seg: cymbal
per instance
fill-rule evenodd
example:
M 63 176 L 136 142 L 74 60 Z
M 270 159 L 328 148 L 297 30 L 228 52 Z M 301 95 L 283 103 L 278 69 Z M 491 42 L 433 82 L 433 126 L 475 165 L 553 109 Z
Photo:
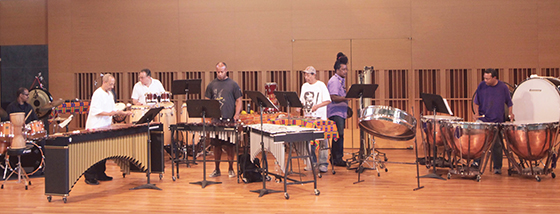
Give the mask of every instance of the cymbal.
M 47 111 L 62 104 L 63 102 L 64 104 L 64 100 L 60 99 L 59 100 L 55 100 L 51 102 L 40 107 L 38 108 L 43 111 Z
M 9 117 L 8 116 L 7 112 L 3 109 L 0 107 L 0 117 L 5 118 Z

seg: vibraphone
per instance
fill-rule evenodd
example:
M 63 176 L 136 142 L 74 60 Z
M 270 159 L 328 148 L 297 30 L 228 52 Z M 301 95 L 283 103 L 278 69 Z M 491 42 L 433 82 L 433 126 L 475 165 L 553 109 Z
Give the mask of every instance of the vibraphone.
M 148 136 L 148 124 L 140 125 L 114 125 L 108 128 L 89 131 L 75 132 L 65 133 L 61 135 L 51 136 L 46 139 L 45 148 L 45 159 L 48 160 L 49 167 L 45 170 L 45 194 L 50 203 L 53 195 L 63 197 L 63 201 L 66 202 L 68 194 L 76 183 L 85 172 L 89 168 L 100 161 L 107 159 L 115 159 L 115 161 L 121 168 L 123 175 L 130 173 L 132 163 L 142 172 L 147 171 L 148 165 L 148 150 L 147 146 Z M 152 138 L 151 155 L 152 159 L 151 163 L 152 169 L 163 171 L 164 167 L 163 154 L 163 145 L 160 138 L 159 143 Z M 163 131 L 163 126 L 159 123 L 152 123 L 149 127 L 151 134 L 157 135 Z
M 314 183 L 314 191 L 316 195 L 319 195 L 319 191 L 317 188 L 317 175 L 315 170 L 312 170 L 314 179 L 309 181 L 301 181 L 289 178 L 288 177 L 288 166 L 285 162 L 290 162 L 292 159 L 301 158 L 308 158 L 308 161 L 311 162 L 311 157 L 309 149 L 309 141 L 311 141 L 324 138 L 324 132 L 313 128 L 308 128 L 296 126 L 288 126 L 272 124 L 262 124 L 262 129 L 260 123 L 246 126 L 250 130 L 251 158 L 252 161 L 262 151 L 261 138 L 264 145 L 264 150 L 272 153 L 274 157 L 275 157 L 283 172 L 285 198 L 289 198 L 287 191 L 287 185 L 297 184 Z M 294 146 L 300 151 L 305 151 L 305 155 L 303 155 L 292 157 L 292 150 Z M 288 145 L 288 159 L 285 161 L 285 146 Z M 290 183 L 286 182 L 289 180 L 293 182 Z
M 184 131 L 194 133 L 198 133 L 200 137 L 206 135 L 202 132 L 205 131 L 207 138 L 214 138 L 230 142 L 236 145 L 235 153 L 238 154 L 238 143 L 240 130 L 242 127 L 236 123 L 230 122 L 221 122 L 217 123 L 207 123 L 205 128 L 203 123 L 180 123 L 174 124 L 170 126 L 171 132 L 171 136 L 173 140 L 171 144 L 172 158 L 173 156 L 172 167 L 172 177 L 174 181 L 176 180 L 175 171 L 179 179 L 179 162 L 181 161 L 175 153 L 175 146 L 177 145 L 175 141 L 175 137 L 176 132 L 180 131 Z M 185 155 L 186 161 L 188 164 L 188 155 Z M 193 142 L 193 154 L 195 150 L 194 147 L 195 142 Z M 193 158 L 196 162 L 196 154 L 194 154 Z M 207 141 L 206 146 L 210 146 L 209 141 Z M 237 170 L 239 173 L 239 166 L 237 163 Z M 188 146 L 188 138 L 186 143 Z M 235 162 L 237 162 L 237 154 L 236 158 Z M 225 162 L 228 160 L 224 160 L 221 162 Z M 238 180 L 239 183 L 239 176 L 237 176 Z M 203 148 L 204 150 L 207 148 Z

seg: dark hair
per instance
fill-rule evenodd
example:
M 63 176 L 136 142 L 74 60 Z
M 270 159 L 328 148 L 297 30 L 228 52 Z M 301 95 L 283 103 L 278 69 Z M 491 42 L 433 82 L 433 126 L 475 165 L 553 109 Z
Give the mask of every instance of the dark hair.
M 150 70 L 146 68 L 147 69 L 143 69 L 139 72 L 145 72 L 147 76 L 151 77 L 151 71 Z
M 16 93 L 16 97 L 19 97 L 22 93 L 23 95 L 24 91 L 28 90 L 28 89 L 24 87 L 20 87 L 17 91 Z
M 489 69 L 484 70 L 485 75 L 487 73 L 491 74 L 492 77 L 496 77 L 498 76 L 498 72 L 497 70 L 492 68 L 487 68 Z
M 334 65 L 334 69 L 335 71 L 339 69 L 340 69 L 340 68 L 342 64 L 346 65 L 348 62 L 348 58 L 341 52 L 340 51 L 337 55 L 337 59 Z

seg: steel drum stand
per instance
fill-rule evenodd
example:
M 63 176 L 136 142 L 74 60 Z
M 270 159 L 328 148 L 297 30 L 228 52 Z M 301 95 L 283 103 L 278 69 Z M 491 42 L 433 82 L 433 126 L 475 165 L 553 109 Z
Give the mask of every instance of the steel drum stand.
M 151 167 L 151 146 L 150 123 L 157 115 L 163 108 L 164 107 L 160 107 L 158 108 L 154 108 L 149 110 L 143 117 L 138 120 L 137 124 L 147 123 L 147 132 L 148 136 L 147 145 L 147 156 L 148 154 L 146 177 L 147 175 L 147 183 L 143 185 L 132 188 L 130 190 L 144 189 L 148 189 L 163 190 L 153 184 L 150 183 Z
M 417 181 L 417 188 L 414 188 L 413 191 L 419 190 L 424 188 L 424 186 L 421 186 L 420 183 L 419 169 L 418 156 L 417 135 L 416 137 L 415 135 L 414 141 L 415 145 L 416 165 L 417 177 L 416 175 Z M 414 107 L 412 107 L 413 117 L 415 117 L 414 112 Z
M 263 107 L 272 108 L 277 108 L 273 103 L 260 92 L 256 91 L 244 91 L 251 99 L 254 103 L 258 104 L 260 111 L 261 133 L 261 143 L 260 141 L 261 149 L 261 155 L 262 161 L 261 172 L 262 176 L 263 188 L 258 190 L 249 190 L 252 192 L 259 193 L 259 198 L 267 194 L 274 193 L 279 193 L 283 191 L 267 189 L 266 186 L 266 181 L 267 181 L 266 177 L 269 173 L 268 168 L 268 164 L 266 152 L 264 148 L 264 140 L 263 117 Z
M 452 114 L 448 110 L 445 103 L 444 103 L 443 99 L 440 95 L 434 94 L 421 93 L 420 95 L 426 107 L 426 109 L 432 109 L 433 114 L 434 118 L 434 123 L 436 122 L 436 113 L 438 112 L 448 114 Z M 432 145 L 433 149 L 433 156 L 434 154 L 432 166 L 433 166 L 433 172 L 426 175 L 420 176 L 420 178 L 433 178 L 437 179 L 446 180 L 446 179 L 437 174 L 436 163 L 437 146 L 435 145 L 436 139 L 436 130 L 435 125 L 437 124 L 434 124 L 433 134 L 433 141 Z

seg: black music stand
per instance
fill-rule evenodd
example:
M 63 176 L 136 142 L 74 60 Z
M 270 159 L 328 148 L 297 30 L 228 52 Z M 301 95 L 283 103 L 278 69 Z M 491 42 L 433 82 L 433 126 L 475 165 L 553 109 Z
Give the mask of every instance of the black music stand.
M 365 106 L 364 105 L 363 98 L 374 98 L 375 92 L 378 87 L 378 84 L 353 84 L 350 88 L 347 93 L 346 98 L 360 98 L 360 108 L 359 113 L 363 110 Z M 364 145 L 365 141 L 365 134 L 363 130 L 360 130 L 360 149 L 358 153 L 358 161 L 357 159 L 358 166 L 356 169 L 358 173 L 358 181 L 353 183 L 355 184 L 364 181 L 359 179 L 362 172 L 367 169 L 372 170 L 376 168 L 364 168 L 363 164 L 366 162 L 369 156 Z M 332 159 L 332 154 L 331 157 Z
M 291 116 L 290 113 L 290 109 L 291 107 L 302 108 L 303 106 L 296 92 L 288 91 L 275 91 L 274 93 L 280 105 L 280 106 L 284 106 L 287 107 L 288 118 L 289 120 Z
M 448 180 L 437 174 L 436 163 L 437 152 L 436 139 L 436 127 L 435 129 L 436 123 L 436 113 L 438 112 L 447 114 L 451 114 L 443 99 L 440 95 L 434 94 L 421 93 L 420 95 L 425 105 L 427 110 L 431 109 L 433 113 L 434 117 L 433 132 L 433 136 L 434 138 L 432 143 L 433 151 L 434 152 L 432 156 L 433 164 L 432 162 L 433 168 L 433 172 L 426 175 L 420 176 L 420 178 L 434 178 L 444 180 Z
M 146 184 L 132 188 L 129 190 L 146 189 L 150 189 L 163 190 L 150 183 L 151 167 L 151 141 L 150 128 L 151 128 L 149 124 L 159 113 L 163 108 L 164 107 L 160 107 L 158 108 L 153 108 L 151 109 L 138 120 L 135 124 L 141 124 L 148 123 L 147 128 L 148 128 L 147 132 L 148 136 L 147 145 L 147 153 L 148 157 L 147 170 L 146 174 L 147 176 L 147 184 Z
M 188 99 L 189 94 L 201 94 L 201 79 L 186 79 L 182 80 L 173 80 L 171 93 L 174 95 L 180 95 L 185 94 L 185 100 L 189 100 Z M 190 163 L 188 159 L 187 149 L 183 149 L 184 153 L 183 155 L 188 168 Z M 173 161 L 177 161 L 177 175 L 178 173 L 178 169 L 179 161 L 175 160 L 179 156 L 176 157 L 175 151 L 171 151 L 171 154 Z M 196 155 L 193 155 L 193 159 L 192 163 L 196 165 Z M 195 147 L 195 143 L 193 139 L 192 147 L 193 151 L 196 151 Z M 188 136 L 185 142 L 186 143 L 185 148 L 188 147 Z M 187 114 L 185 114 L 185 121 L 188 122 L 187 119 Z M 173 163 L 172 165 L 172 174 L 174 174 Z M 179 148 L 179 145 L 176 147 Z M 173 148 L 170 149 L 173 150 Z
M 187 110 L 190 117 L 197 117 L 202 116 L 203 120 L 203 138 L 204 136 L 203 144 L 203 148 L 207 148 L 205 143 L 208 138 L 206 131 L 206 117 L 213 118 L 221 118 L 221 114 L 220 105 L 219 101 L 215 100 L 205 99 L 199 100 L 186 100 L 187 106 Z M 204 189 L 207 185 L 214 184 L 220 184 L 223 182 L 207 181 L 206 178 L 206 153 L 207 152 L 203 151 L 203 180 L 196 182 L 190 182 L 190 184 L 199 184 Z
M 264 140 L 263 117 L 263 107 L 278 109 L 271 101 L 260 92 L 256 91 L 245 91 L 245 94 L 249 96 L 252 101 L 259 106 L 260 111 L 261 127 L 261 155 L 263 165 L 261 169 L 263 184 L 263 188 L 258 190 L 250 190 L 253 192 L 259 193 L 259 198 L 266 194 L 273 193 L 278 193 L 283 191 L 266 189 L 266 175 L 270 174 L 268 173 L 268 163 L 266 155 L 266 152 L 264 148 Z

